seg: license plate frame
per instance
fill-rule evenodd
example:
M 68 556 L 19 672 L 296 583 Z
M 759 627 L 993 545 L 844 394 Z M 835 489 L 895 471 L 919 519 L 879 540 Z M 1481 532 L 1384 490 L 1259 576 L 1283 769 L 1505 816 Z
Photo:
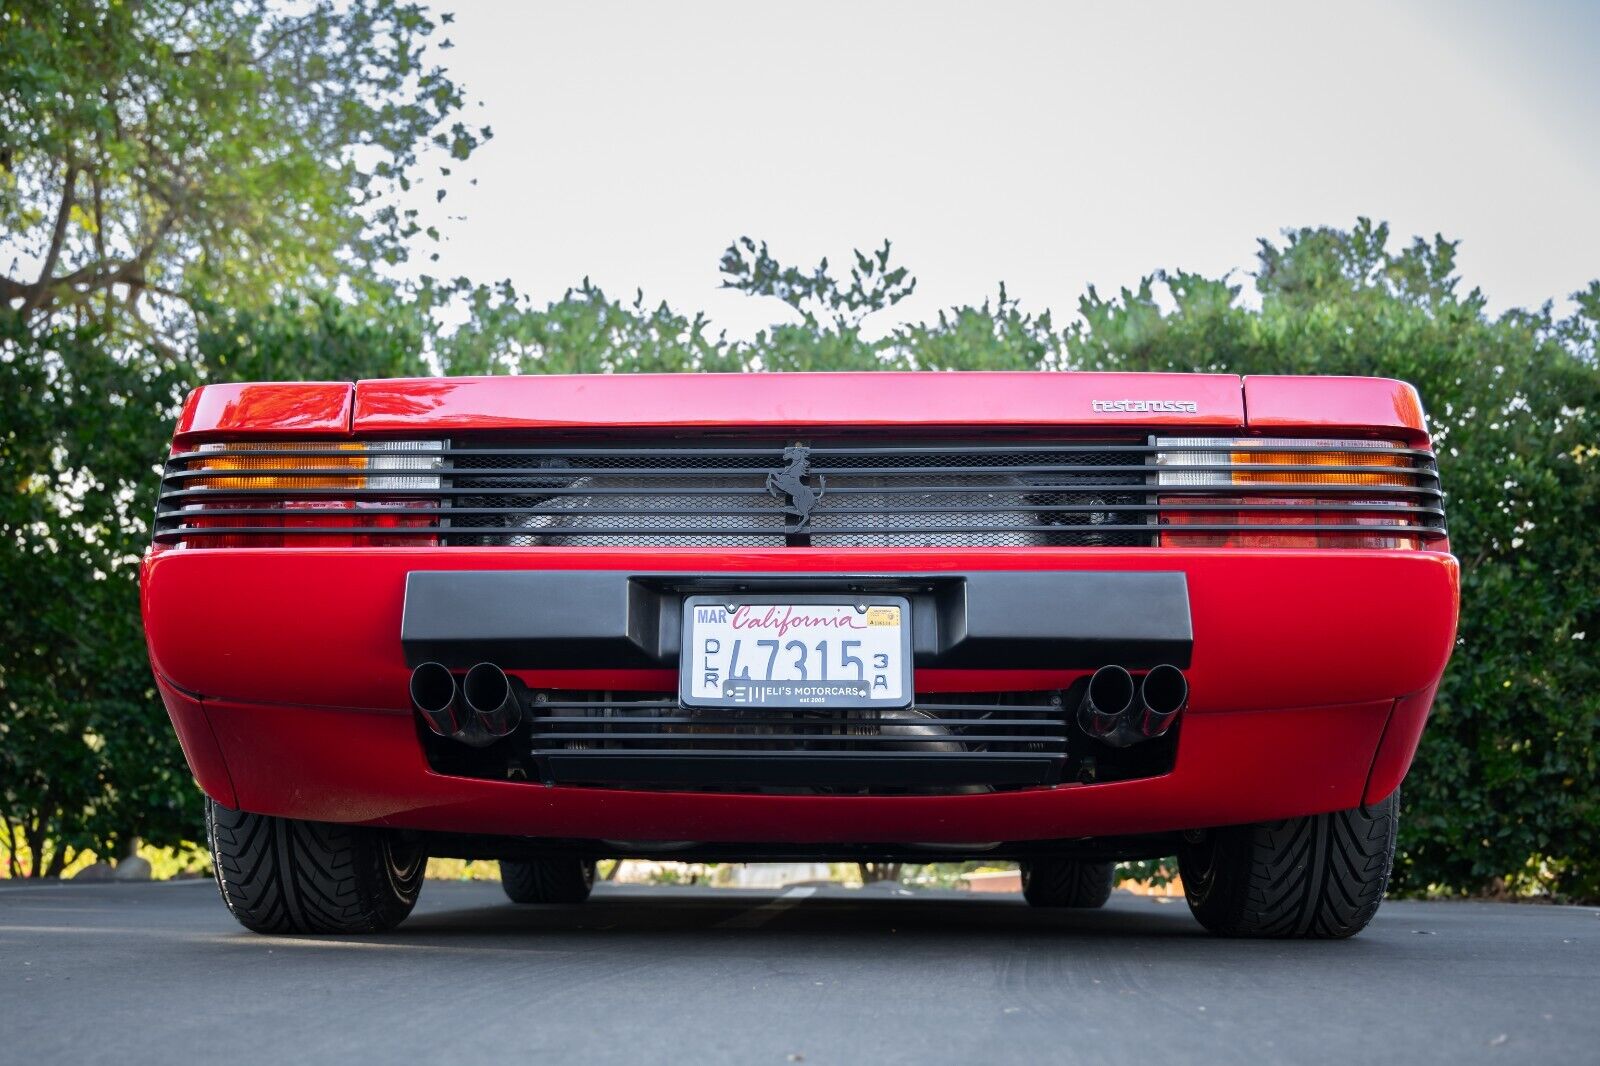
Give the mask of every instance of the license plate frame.
M 776 594 L 693 595 L 684 598 L 681 626 L 682 639 L 679 660 L 679 700 L 685 707 L 737 709 L 894 709 L 908 707 L 914 700 L 910 602 L 905 596 L 882 594 Z M 872 608 L 897 608 L 897 639 L 888 645 L 876 637 L 862 660 L 863 680 L 785 679 L 772 681 L 754 676 L 760 663 L 755 657 L 743 663 L 751 677 L 728 677 L 736 663 L 730 654 L 728 672 L 718 671 L 717 695 L 708 695 L 704 637 L 720 638 L 717 625 L 697 621 L 699 608 L 719 608 L 728 613 L 721 625 L 731 627 L 731 615 L 740 608 L 849 607 L 852 615 L 867 623 Z M 833 644 L 832 633 L 864 633 L 890 626 L 870 623 L 863 628 L 807 627 L 810 633 L 821 632 Z M 879 669 L 874 657 L 884 648 L 895 647 L 894 661 Z M 781 642 L 779 651 L 787 650 L 794 628 L 778 636 L 775 626 L 750 632 L 772 632 Z M 874 696 L 878 673 L 884 674 L 883 695 Z M 846 693 L 840 690 L 865 684 L 865 692 Z M 752 646 L 745 654 L 769 654 Z M 837 649 L 842 671 L 844 648 Z M 832 617 L 843 616 L 835 612 L 817 612 Z M 836 650 L 830 646 L 828 656 L 833 659 Z

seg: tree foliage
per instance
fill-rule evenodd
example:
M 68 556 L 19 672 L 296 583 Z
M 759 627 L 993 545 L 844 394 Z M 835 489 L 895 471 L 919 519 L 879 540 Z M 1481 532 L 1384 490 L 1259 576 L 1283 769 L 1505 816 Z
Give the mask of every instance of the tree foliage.
M 995 298 L 939 311 L 933 322 L 906 323 L 879 334 L 870 331 L 869 316 L 892 308 L 914 291 L 916 282 L 907 269 L 892 262 L 889 241 L 872 252 L 853 251 L 851 269 L 840 275 L 824 260 L 807 272 L 775 261 L 767 245 L 743 236 L 729 245 L 721 260 L 722 286 L 753 297 L 774 299 L 799 315 L 802 321 L 776 324 L 743 341 L 714 330 L 704 313 L 684 314 L 663 303 L 649 303 L 640 291 L 628 303 L 611 297 L 588 280 L 542 306 L 520 295 L 511 284 L 477 285 L 462 277 L 446 283 L 425 278 L 417 304 L 429 316 L 444 312 L 460 325 L 433 333 L 429 344 L 437 366 L 448 374 L 615 372 L 1041 369 L 1059 368 L 1062 338 L 1054 331 L 1050 314 L 1026 312 L 1001 284 Z
M 534 306 L 520 296 L 511 284 L 474 285 L 462 278 L 451 285 L 425 288 L 421 300 L 422 306 L 449 305 L 463 321 L 455 329 L 435 334 L 432 346 L 437 364 L 451 374 L 487 374 L 735 371 L 743 368 L 724 334 L 714 334 L 705 315 L 684 316 L 663 303 L 647 304 L 641 291 L 628 304 L 610 297 L 587 279 L 544 308 Z
M 0 269 L 0 460 L 8 481 L 0 506 L 0 844 L 31 855 L 31 874 L 57 873 L 79 848 L 115 855 L 137 835 L 165 844 L 196 837 L 200 825 L 197 799 L 150 678 L 139 622 L 136 565 L 149 536 L 158 466 L 183 392 L 204 381 L 422 373 L 426 329 L 417 302 L 378 276 L 425 236 L 399 195 L 419 181 L 428 154 L 463 159 L 486 133 L 462 122 L 458 87 L 422 57 L 432 24 L 415 5 L 382 0 L 302 3 L 236 2 L 46 3 L 20 0 L 0 6 Z
M 97 843 L 107 854 L 134 834 L 193 836 L 191 786 L 173 761 L 181 756 L 169 736 L 140 647 L 136 563 L 148 531 L 140 516 L 152 508 L 151 475 L 169 430 L 161 424 L 180 388 L 181 369 L 157 357 L 130 361 L 94 327 L 25 328 L 15 314 L 0 311 L 0 408 L 9 413 L 0 445 L 0 462 L 11 481 L 0 503 L 0 816 L 7 830 L 28 846 L 38 873 L 57 872 L 75 849 Z
M 0 310 L 0 409 L 9 412 L 0 443 L 0 465 L 15 479 L 0 500 L 0 781 L 0 841 L 25 844 L 39 874 L 55 873 L 81 847 L 116 855 L 137 835 L 162 846 L 195 839 L 201 823 L 197 798 L 151 679 L 139 618 L 137 562 L 148 541 L 160 466 L 178 403 L 186 391 L 203 380 L 340 378 L 425 372 L 416 320 L 390 304 L 356 305 L 322 294 L 257 310 L 208 309 L 189 361 L 172 361 L 161 347 L 129 343 L 96 327 L 24 325 L 16 314 Z
M 460 119 L 461 92 L 441 68 L 427 65 L 423 50 L 434 25 L 417 5 L 389 0 L 281 4 L 268 0 L 156 0 L 109 4 L 91 0 L 16 0 L 0 7 L 0 265 L 0 295 L 26 318 L 74 306 L 117 327 L 154 323 L 169 330 L 196 294 L 235 307 L 262 307 L 288 284 L 363 283 L 374 265 L 402 261 L 423 225 L 398 196 L 417 182 L 424 153 L 463 160 L 488 133 Z

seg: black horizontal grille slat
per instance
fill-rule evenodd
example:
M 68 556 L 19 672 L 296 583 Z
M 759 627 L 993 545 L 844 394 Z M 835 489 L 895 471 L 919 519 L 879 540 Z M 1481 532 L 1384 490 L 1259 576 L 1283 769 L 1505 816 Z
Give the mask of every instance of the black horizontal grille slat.
M 429 497 L 494 496 L 527 495 L 527 486 L 504 488 L 484 487 L 462 488 L 444 486 L 428 489 L 425 493 L 357 488 L 298 488 L 291 491 L 277 488 L 208 488 L 165 490 L 160 497 L 161 502 L 261 497 L 296 498 L 379 499 L 410 495 L 425 495 Z M 1222 492 L 1229 496 L 1304 493 L 1338 495 L 1340 485 L 1277 483 L 1269 486 L 1236 484 L 1221 490 L 1215 486 L 1167 485 L 1160 488 L 1159 495 L 1217 495 Z M 1413 486 L 1371 485 L 1361 487 L 1356 496 L 1396 495 L 1417 495 L 1442 500 L 1441 491 L 1424 485 Z M 1111 483 L 1094 486 L 1097 491 L 1153 494 L 1154 485 Z M 727 495 L 765 495 L 765 489 L 729 489 L 718 492 Z M 651 495 L 695 494 L 695 490 L 667 488 L 652 491 Z M 600 490 L 573 489 L 573 495 L 601 495 Z M 928 486 L 907 486 L 901 492 L 930 492 Z M 637 489 L 618 489 L 618 493 L 635 495 L 641 492 Z M 540 495 L 557 495 L 556 491 L 542 491 Z M 1029 486 L 1034 490 L 1051 488 L 1047 486 Z M 1066 486 L 1056 486 L 1055 491 L 1065 491 Z M 958 491 L 943 486 L 939 491 Z
M 943 756 L 948 753 L 930 753 L 918 751 L 830 750 L 812 754 L 817 758 L 854 758 L 868 760 L 890 760 L 894 759 L 921 760 Z M 722 752 L 687 750 L 679 748 L 629 748 L 623 753 L 629 756 L 654 756 L 675 758 L 680 757 L 690 758 L 715 754 L 727 754 Z M 740 758 L 788 758 L 797 756 L 795 752 L 764 749 L 748 749 L 734 752 Z M 982 759 L 1016 759 L 1041 760 L 1041 753 L 1017 751 L 981 752 Z M 618 749 L 586 751 L 571 749 L 547 753 L 552 757 L 571 758 L 588 755 L 613 757 L 620 753 Z M 947 758 L 941 761 L 956 762 L 956 759 Z
M 679 715 L 673 716 L 653 716 L 630 714 L 625 720 L 628 725 L 690 725 L 701 726 L 750 725 L 748 717 L 720 718 Z M 940 724 L 947 726 L 961 726 L 1054 728 L 1054 723 L 1015 718 L 983 719 L 940 717 Z M 579 725 L 593 727 L 596 723 L 591 716 L 552 716 L 540 718 L 541 727 Z M 904 724 L 902 719 L 872 717 L 850 718 L 850 726 L 874 726 Z M 1015 713 L 1016 708 L 1006 708 L 1007 713 Z M 555 733 L 546 733 L 546 737 L 554 737 Z
M 728 741 L 786 744 L 819 741 L 874 745 L 903 739 L 915 729 L 927 731 L 919 739 L 991 744 L 1065 743 L 1065 716 L 1057 693 L 996 694 L 984 702 L 943 703 L 935 696 L 919 695 L 911 707 L 899 710 L 853 709 L 755 709 L 733 712 L 724 709 L 694 709 L 669 699 L 634 699 L 593 692 L 582 699 L 551 702 L 541 696 L 533 704 L 532 729 L 536 749 L 572 741 L 619 743 L 646 740 L 694 744 Z
M 447 546 L 774 547 L 1127 547 L 1222 542 L 1231 535 L 1327 536 L 1330 547 L 1342 536 L 1396 534 L 1415 545 L 1445 536 L 1443 497 L 1431 455 L 1424 450 L 1332 441 L 1221 443 L 1215 440 L 999 441 L 878 442 L 821 436 L 800 441 L 745 441 L 687 446 L 681 440 L 594 444 L 554 439 L 525 447 L 503 442 L 429 442 L 430 450 L 375 441 L 359 452 L 336 442 L 275 447 L 237 445 L 176 453 L 169 459 L 158 503 L 156 541 L 243 546 L 262 538 L 349 537 L 354 543 L 436 543 Z

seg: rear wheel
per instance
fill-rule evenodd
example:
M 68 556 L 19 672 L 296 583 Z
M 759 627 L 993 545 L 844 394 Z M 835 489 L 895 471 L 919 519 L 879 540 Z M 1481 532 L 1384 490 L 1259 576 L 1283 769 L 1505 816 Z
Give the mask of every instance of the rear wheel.
M 1037 907 L 1098 908 L 1107 903 L 1114 884 L 1114 863 L 1058 858 L 1027 860 L 1020 864 L 1023 893 L 1027 902 Z
M 207 831 L 217 884 L 230 913 L 247 928 L 260 933 L 368 933 L 391 929 L 405 919 L 414 907 L 425 871 L 426 855 L 419 844 L 405 841 L 393 831 L 265 816 L 230 809 L 207 800 Z
M 1179 852 L 1179 867 L 1191 912 L 1209 931 L 1223 936 L 1325 939 L 1350 937 L 1365 927 L 1379 908 L 1393 864 L 1398 820 L 1398 793 L 1372 806 L 1314 816 L 1212 830 L 1184 843 Z
M 596 865 L 594 861 L 562 856 L 537 858 L 525 861 L 500 861 L 502 886 L 509 899 L 518 904 L 575 904 L 583 902 L 590 894 L 595 876 Z

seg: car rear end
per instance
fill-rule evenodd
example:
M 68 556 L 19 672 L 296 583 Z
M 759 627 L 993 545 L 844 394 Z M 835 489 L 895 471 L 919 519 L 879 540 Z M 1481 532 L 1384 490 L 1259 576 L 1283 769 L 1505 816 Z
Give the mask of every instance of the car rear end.
M 671 842 L 730 857 L 885 853 L 1024 855 L 1090 839 L 1121 855 L 1162 847 L 1183 831 L 1348 810 L 1387 799 L 1407 770 L 1454 637 L 1457 568 L 1448 551 L 1439 479 L 1415 391 L 1385 379 L 1078 374 L 780 374 L 431 380 L 206 387 L 190 398 L 168 459 L 144 587 L 145 617 L 158 681 L 198 781 L 223 806 L 272 816 L 406 829 L 440 840 L 515 839 L 614 853 Z

